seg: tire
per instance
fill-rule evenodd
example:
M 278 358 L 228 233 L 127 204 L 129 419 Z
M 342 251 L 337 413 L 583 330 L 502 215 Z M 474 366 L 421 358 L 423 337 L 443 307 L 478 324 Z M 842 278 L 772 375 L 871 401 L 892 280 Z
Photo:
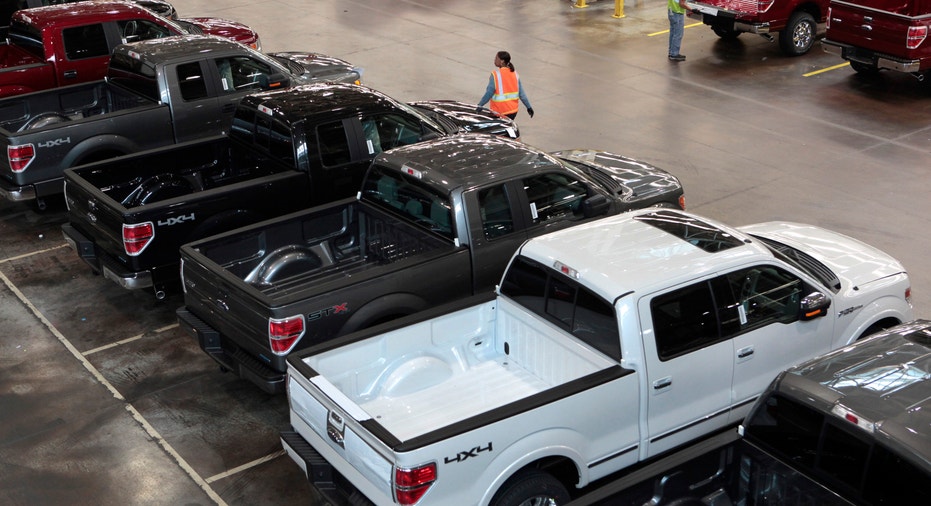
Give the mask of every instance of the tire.
M 853 70 L 858 74 L 865 76 L 875 76 L 879 74 L 879 69 L 875 66 L 853 61 L 849 61 L 850 65 Z
M 796 56 L 804 54 L 808 52 L 814 44 L 817 33 L 817 23 L 813 16 L 809 13 L 800 11 L 792 14 L 785 28 L 780 34 L 779 42 L 782 52 L 789 56 Z
M 740 36 L 741 32 L 729 29 L 718 27 L 712 27 L 712 31 L 720 38 L 724 40 L 736 40 Z
M 556 506 L 568 503 L 571 499 L 565 486 L 552 475 L 536 469 L 530 469 L 519 473 L 506 482 L 491 501 L 491 506 Z

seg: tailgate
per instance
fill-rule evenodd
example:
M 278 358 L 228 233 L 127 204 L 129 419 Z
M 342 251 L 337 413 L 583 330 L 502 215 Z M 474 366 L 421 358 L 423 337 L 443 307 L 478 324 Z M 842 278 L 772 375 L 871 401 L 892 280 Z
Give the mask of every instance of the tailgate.
M 95 243 L 97 247 L 122 260 L 126 257 L 122 240 L 123 208 L 70 168 L 65 173 L 65 200 L 68 210 L 67 218 L 70 224 Z
M 921 22 L 907 15 L 843 1 L 832 1 L 829 23 L 825 38 L 832 41 L 869 49 L 876 52 L 907 59 L 916 59 L 922 50 L 907 48 L 908 27 L 920 24 L 928 25 L 928 18 Z M 872 2 L 880 5 L 884 2 Z

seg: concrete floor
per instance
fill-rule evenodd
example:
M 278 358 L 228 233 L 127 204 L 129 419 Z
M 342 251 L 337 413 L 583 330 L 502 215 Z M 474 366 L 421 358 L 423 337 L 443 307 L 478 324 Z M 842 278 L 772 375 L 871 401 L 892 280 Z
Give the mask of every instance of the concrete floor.
M 684 181 L 689 209 L 737 225 L 767 220 L 791 220 L 824 225 L 886 249 L 905 263 L 913 278 L 913 299 L 918 316 L 931 317 L 931 268 L 928 264 L 929 138 L 931 134 L 931 86 L 891 73 L 874 80 L 861 79 L 839 60 L 818 50 L 799 58 L 782 58 L 776 44 L 746 33 L 733 43 L 721 41 L 702 25 L 687 28 L 682 50 L 689 60 L 675 65 L 667 61 L 665 0 L 629 0 L 623 19 L 614 19 L 615 3 L 601 0 L 579 10 L 566 0 L 314 0 L 173 0 L 182 16 L 219 16 L 248 23 L 261 34 L 265 50 L 313 50 L 339 56 L 365 68 L 365 83 L 402 100 L 443 98 L 475 102 L 483 92 L 496 50 L 510 50 L 537 116 L 518 116 L 524 141 L 546 149 L 589 147 L 613 150 L 670 170 Z M 149 293 L 127 292 L 91 273 L 64 244 L 59 227 L 66 217 L 61 203 L 40 214 L 31 205 L 0 203 L 0 321 L 6 330 L 0 342 L 0 503 L 7 505 L 95 504 L 320 504 L 296 466 L 282 454 L 276 433 L 287 425 L 286 399 L 268 396 L 222 372 L 177 327 L 173 311 L 183 303 L 178 294 L 158 303 Z

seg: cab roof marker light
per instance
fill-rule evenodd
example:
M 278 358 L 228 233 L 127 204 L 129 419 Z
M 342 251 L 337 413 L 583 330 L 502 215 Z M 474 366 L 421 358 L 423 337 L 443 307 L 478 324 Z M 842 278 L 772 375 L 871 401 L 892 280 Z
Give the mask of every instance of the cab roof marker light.
M 875 432 L 875 424 L 869 421 L 864 419 L 852 411 L 839 404 L 835 404 L 831 411 L 832 413 L 845 420 L 856 425 L 862 429 L 870 433 Z
M 258 109 L 258 111 L 263 113 L 269 116 L 273 116 L 273 109 L 267 106 L 263 105 L 259 105 L 257 109 Z
M 411 167 L 403 164 L 401 170 L 405 173 L 419 179 L 423 179 L 423 174 L 422 172 Z
M 580 279 L 580 273 L 576 270 L 566 265 L 559 261 L 555 261 L 553 265 L 554 269 L 571 278 L 576 279 Z

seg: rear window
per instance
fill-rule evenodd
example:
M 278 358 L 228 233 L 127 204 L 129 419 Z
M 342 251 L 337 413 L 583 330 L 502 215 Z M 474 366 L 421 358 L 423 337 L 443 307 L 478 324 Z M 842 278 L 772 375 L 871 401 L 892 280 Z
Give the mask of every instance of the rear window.
M 855 501 L 870 504 L 931 504 L 931 475 L 878 442 L 866 431 L 833 415 L 828 415 L 777 393 L 769 396 L 755 408 L 747 422 L 745 432 L 747 439 L 770 453 L 779 457 L 836 492 Z
M 614 308 L 611 303 L 599 297 L 570 278 L 529 259 L 517 256 L 510 266 L 501 287 L 501 292 L 529 310 L 548 320 L 607 356 L 617 361 L 621 360 L 620 339 Z
M 67 60 L 76 60 L 107 56 L 110 52 L 102 24 L 94 24 L 84 26 L 68 28 L 62 30 L 63 43 Z
M 114 53 L 111 59 L 108 74 L 108 81 L 134 91 L 156 102 L 160 101 L 159 87 L 156 78 L 156 72 L 154 66 L 145 63 L 140 60 L 130 57 L 122 53 Z
M 11 23 L 8 34 L 11 43 L 25 49 L 39 58 L 44 58 L 44 47 L 41 32 L 34 26 L 14 19 Z

